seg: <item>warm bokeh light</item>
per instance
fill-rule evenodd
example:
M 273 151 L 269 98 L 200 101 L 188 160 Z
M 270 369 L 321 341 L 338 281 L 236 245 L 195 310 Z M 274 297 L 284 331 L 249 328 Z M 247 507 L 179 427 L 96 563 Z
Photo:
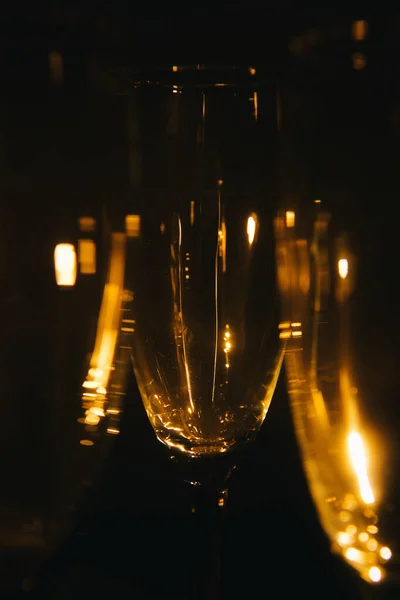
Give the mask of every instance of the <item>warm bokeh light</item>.
M 295 225 L 295 212 L 293 211 L 286 211 L 286 227 L 289 228 L 293 228 Z
M 357 562 L 361 562 L 362 558 L 362 556 L 361 552 L 357 549 L 353 547 L 350 547 L 346 549 L 345 553 L 345 557 L 350 561 Z
M 366 544 L 367 549 L 371 552 L 375 552 L 376 551 L 378 547 L 378 543 L 376 539 L 372 538 L 368 540 Z
M 365 68 L 366 64 L 366 58 L 364 54 L 360 53 L 354 53 L 352 56 L 353 69 L 357 70 L 361 70 Z
M 257 223 L 255 215 L 251 215 L 248 217 L 247 224 L 247 232 L 249 247 L 253 244 L 255 238 L 256 228 Z
M 254 115 L 255 120 L 257 121 L 258 119 L 258 95 L 257 91 L 255 91 L 253 97 Z
M 338 261 L 338 271 L 339 275 L 342 279 L 346 279 L 348 275 L 348 260 L 345 258 L 343 258 Z
M 368 477 L 367 466 L 367 460 L 365 451 L 363 441 L 359 433 L 353 431 L 348 436 L 348 448 L 350 460 L 357 477 L 359 486 L 360 496 L 365 504 L 372 504 L 375 500 L 371 485 Z
M 337 541 L 340 546 L 348 547 L 347 546 L 352 542 L 353 536 L 347 532 L 340 531 L 337 535 Z
M 80 268 L 80 272 L 83 274 L 92 274 L 96 273 L 96 245 L 94 241 L 89 239 L 80 239 L 78 243 L 78 252 Z
M 83 216 L 79 218 L 79 227 L 81 231 L 86 232 L 90 232 L 95 231 L 96 227 L 96 221 L 93 217 L 87 216 Z
M 392 552 L 389 547 L 385 546 L 380 549 L 380 555 L 382 559 L 386 560 L 390 560 L 390 559 L 392 556 Z
M 70 287 L 75 285 L 77 270 L 77 262 L 75 248 L 73 244 L 65 243 L 61 243 L 56 246 L 54 253 L 55 274 L 57 285 L 62 286 Z
M 192 200 L 190 203 L 190 224 L 193 225 L 195 220 L 195 201 Z
M 254 76 L 256 73 L 256 69 L 253 67 L 249 67 L 249 70 L 248 68 L 250 75 Z
M 366 20 L 359 20 L 352 23 L 352 35 L 353 39 L 357 41 L 361 41 L 365 39 L 367 37 L 368 29 L 368 24 Z
M 382 572 L 380 568 L 376 566 L 372 566 L 369 570 L 368 572 L 369 578 L 370 576 L 371 581 L 376 583 L 380 581 L 382 577 Z
M 140 215 L 126 215 L 125 221 L 126 229 L 126 233 L 128 237 L 139 237 L 140 235 L 141 218 Z
M 172 71 L 174 72 L 178 72 L 179 68 L 179 67 L 175 65 L 173 66 L 172 67 Z

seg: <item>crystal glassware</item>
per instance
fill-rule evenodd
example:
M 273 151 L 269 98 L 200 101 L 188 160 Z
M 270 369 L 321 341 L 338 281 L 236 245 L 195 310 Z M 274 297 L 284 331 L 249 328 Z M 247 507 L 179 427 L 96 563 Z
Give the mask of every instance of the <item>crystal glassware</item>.
M 284 343 L 278 336 L 278 309 L 274 259 L 273 215 L 276 204 L 276 146 L 277 136 L 276 85 L 254 67 L 198 67 L 172 66 L 165 70 L 132 73 L 133 84 L 127 95 L 127 115 L 130 140 L 131 209 L 126 218 L 128 241 L 127 275 L 133 293 L 133 365 L 138 385 L 148 417 L 158 439 L 178 461 L 186 465 L 185 476 L 196 489 L 208 489 L 205 495 L 218 511 L 224 506 L 227 494 L 226 475 L 235 460 L 235 451 L 254 437 L 262 426 L 272 398 L 282 362 Z M 213 585 L 201 593 L 209 599 L 218 595 Z M 216 464 L 225 464 L 221 477 L 211 476 Z
M 281 158 L 292 186 L 283 197 L 282 209 L 276 220 L 277 259 L 282 310 L 281 337 L 288 341 L 285 361 L 293 420 L 309 486 L 320 520 L 333 548 L 368 584 L 361 588 L 367 597 L 397 597 L 399 578 L 399 511 L 398 442 L 399 420 L 396 358 L 398 354 L 397 283 L 397 219 L 392 202 L 397 190 L 398 119 L 399 103 L 396 83 L 399 56 L 395 33 L 398 23 L 383 19 L 350 23 L 299 36 L 293 46 L 293 67 L 281 91 L 282 103 Z
M 118 225 L 118 203 L 115 198 L 115 184 L 118 179 L 119 124 L 111 105 L 116 100 L 84 76 L 79 79 L 76 68 L 69 69 L 69 53 L 27 54 L 21 51 L 12 56 L 3 71 L 4 83 L 0 97 L 0 195 L 0 271 L 3 324 L 1 328 L 2 426 L 0 436 L 2 482 L 0 500 L 0 596 L 31 587 L 46 564 L 65 540 L 87 489 L 96 482 L 111 442 L 118 432 L 121 403 L 130 366 L 130 331 L 122 322 L 129 318 L 132 296 L 125 288 L 126 235 Z

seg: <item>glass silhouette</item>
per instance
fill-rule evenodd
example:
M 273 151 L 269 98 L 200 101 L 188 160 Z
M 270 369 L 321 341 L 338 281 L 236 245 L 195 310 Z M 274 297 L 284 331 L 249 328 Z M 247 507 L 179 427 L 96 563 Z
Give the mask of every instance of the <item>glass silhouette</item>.
M 145 409 L 156 436 L 181 468 L 181 477 L 193 485 L 193 511 L 197 525 L 195 556 L 195 598 L 220 598 L 219 550 L 221 539 L 220 519 L 228 495 L 228 479 L 236 460 L 236 451 L 253 438 L 262 426 L 270 404 L 282 363 L 284 342 L 278 336 L 278 303 L 275 276 L 273 217 L 276 200 L 276 85 L 263 82 L 267 75 L 257 74 L 256 68 L 198 66 L 191 68 L 175 66 L 161 72 L 133 73 L 133 87 L 128 96 L 132 199 L 130 214 L 126 217 L 128 241 L 127 277 L 134 294 L 133 307 L 134 331 L 132 342 L 134 370 Z
M 334 46 L 323 46 L 333 31 L 321 30 L 318 35 L 321 43 L 304 56 L 295 59 L 297 65 L 282 90 L 282 161 L 291 180 L 275 223 L 278 275 L 282 308 L 281 337 L 287 340 L 285 363 L 294 425 L 310 490 L 322 525 L 334 550 L 368 583 L 367 594 L 391 594 L 399 582 L 399 516 L 398 437 L 399 427 L 397 359 L 398 353 L 398 321 L 396 315 L 397 263 L 397 220 L 389 200 L 397 191 L 398 103 L 395 80 L 391 78 L 398 66 L 398 49 L 389 23 L 359 21 L 339 30 L 339 38 Z M 391 53 L 385 54 L 386 43 L 393 44 Z
M 272 398 L 282 359 L 282 344 L 276 332 L 277 304 L 275 280 L 272 221 L 274 170 L 267 162 L 276 138 L 275 101 L 274 89 L 261 84 L 249 70 L 185 70 L 177 67 L 164 75 L 164 84 L 152 85 L 138 80 L 130 97 L 130 126 L 136 213 L 127 217 L 130 244 L 129 275 L 135 295 L 133 305 L 135 320 L 133 342 L 134 369 L 145 408 L 158 439 L 170 449 L 193 457 L 220 454 L 230 451 L 256 434 L 263 422 Z
M 32 586 L 46 563 L 65 539 L 72 526 L 85 490 L 97 480 L 109 446 L 119 430 L 119 419 L 126 378 L 130 365 L 130 331 L 122 323 L 129 315 L 132 297 L 125 287 L 126 236 L 122 228 L 118 228 L 118 209 L 115 197 L 111 208 L 107 197 L 115 182 L 115 159 L 110 154 L 111 141 L 118 148 L 118 121 L 110 110 L 110 100 L 106 93 L 74 79 L 75 72 L 63 71 L 64 55 L 54 53 L 49 56 L 32 54 L 30 69 L 16 57 L 4 71 L 4 84 L 0 97 L 0 170 L 0 266 L 2 317 L 0 353 L 2 424 L 0 439 L 2 483 L 0 497 L 0 596 L 4 596 Z M 103 129 L 99 133 L 99 114 Z

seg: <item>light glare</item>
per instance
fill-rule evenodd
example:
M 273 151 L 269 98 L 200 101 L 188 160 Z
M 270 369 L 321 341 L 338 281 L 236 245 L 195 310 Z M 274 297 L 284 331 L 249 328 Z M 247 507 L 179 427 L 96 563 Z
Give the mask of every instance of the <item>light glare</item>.
M 56 280 L 58 286 L 66 286 L 70 287 L 75 285 L 76 280 L 77 264 L 75 248 L 73 244 L 61 243 L 56 246 L 54 253 L 55 272 Z

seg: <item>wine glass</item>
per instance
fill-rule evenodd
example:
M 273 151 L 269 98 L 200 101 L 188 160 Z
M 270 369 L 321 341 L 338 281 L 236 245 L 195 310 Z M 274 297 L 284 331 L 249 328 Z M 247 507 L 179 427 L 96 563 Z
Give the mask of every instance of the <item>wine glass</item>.
M 293 186 L 293 195 L 284 197 L 282 209 L 276 219 L 277 258 L 282 304 L 281 337 L 288 340 L 285 362 L 293 421 L 310 489 L 320 520 L 333 548 L 367 583 L 360 588 L 367 596 L 398 597 L 399 571 L 399 423 L 397 366 L 399 326 L 396 311 L 398 223 L 390 203 L 397 190 L 398 119 L 399 103 L 393 76 L 398 68 L 398 45 L 394 43 L 394 23 L 356 21 L 339 30 L 339 40 L 332 46 L 333 30 L 321 30 L 313 37 L 320 42 L 305 54 L 304 45 L 311 36 L 298 37 L 296 49 L 302 46 L 303 55 L 295 58 L 296 65 L 282 90 L 282 159 Z
M 198 67 L 190 68 L 177 66 L 158 72 L 132 74 L 133 88 L 127 97 L 131 158 L 132 209 L 126 220 L 128 240 L 128 277 L 133 293 L 133 366 L 144 406 L 156 436 L 183 468 L 183 477 L 189 481 L 197 494 L 204 495 L 209 514 L 225 506 L 227 494 L 227 474 L 234 464 L 235 451 L 253 438 L 262 426 L 272 398 L 282 362 L 284 343 L 278 336 L 278 310 L 274 261 L 273 215 L 276 204 L 275 160 L 276 128 L 276 87 L 256 74 L 256 67 Z M 211 577 L 212 583 L 199 593 L 210 599 L 218 595 L 216 580 Z M 203 552 L 217 564 L 214 547 Z M 202 501 L 192 509 L 199 514 Z
M 73 526 L 76 513 L 86 496 L 86 490 L 97 481 L 111 444 L 119 430 L 119 419 L 126 378 L 130 368 L 130 330 L 123 325 L 130 315 L 131 295 L 124 285 L 126 237 L 122 228 L 118 228 L 118 202 L 109 203 L 109 193 L 118 178 L 118 124 L 112 105 L 116 100 L 79 77 L 75 67 L 69 71 L 70 56 L 56 52 L 25 55 L 22 51 L 11 58 L 3 72 L 4 80 L 0 100 L 1 164 L 0 246 L 2 322 L 1 333 L 2 424 L 0 436 L 2 482 L 0 498 L 0 596 L 32 587 Z

